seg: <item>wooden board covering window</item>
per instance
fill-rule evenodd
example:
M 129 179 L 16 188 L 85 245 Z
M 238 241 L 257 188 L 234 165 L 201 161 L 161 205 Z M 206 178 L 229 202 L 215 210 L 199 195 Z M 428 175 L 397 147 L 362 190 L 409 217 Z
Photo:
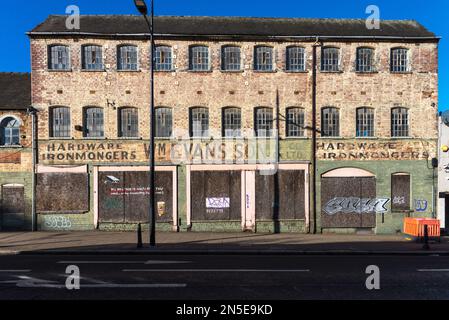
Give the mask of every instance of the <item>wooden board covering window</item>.
M 391 180 L 392 196 L 391 200 L 392 204 L 392 211 L 410 211 L 410 175 L 404 174 L 396 174 L 392 176 Z

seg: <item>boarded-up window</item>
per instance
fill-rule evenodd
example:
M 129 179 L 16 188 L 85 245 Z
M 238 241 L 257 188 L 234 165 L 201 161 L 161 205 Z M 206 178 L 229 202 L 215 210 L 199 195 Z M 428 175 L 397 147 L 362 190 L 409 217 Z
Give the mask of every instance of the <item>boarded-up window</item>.
M 392 196 L 392 211 L 410 211 L 410 175 L 406 174 L 393 174 L 391 180 Z
M 84 213 L 89 211 L 89 181 L 87 173 L 43 173 L 37 175 L 37 211 L 40 213 Z
M 192 220 L 197 221 L 217 221 L 241 220 L 241 171 L 193 171 L 191 177 L 191 204 Z

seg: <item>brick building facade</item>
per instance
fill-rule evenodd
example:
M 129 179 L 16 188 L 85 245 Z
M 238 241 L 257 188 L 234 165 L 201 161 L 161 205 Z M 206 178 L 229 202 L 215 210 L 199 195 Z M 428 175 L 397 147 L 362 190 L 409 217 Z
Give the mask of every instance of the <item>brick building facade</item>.
M 158 165 L 157 186 L 158 228 L 168 230 L 194 230 L 297 232 L 368 232 L 391 233 L 400 230 L 403 216 L 432 215 L 434 199 L 430 161 L 435 156 L 437 143 L 438 61 L 438 38 L 415 21 L 383 21 L 380 30 L 367 30 L 364 21 L 352 20 L 212 18 L 207 17 L 156 17 L 156 58 L 155 103 L 157 108 L 169 108 L 158 116 L 161 126 L 171 120 L 170 134 L 158 138 L 156 148 Z M 81 16 L 81 30 L 67 30 L 64 16 L 52 16 L 30 32 L 32 61 L 32 104 L 38 111 L 38 133 L 37 206 L 40 229 L 134 229 L 136 223 L 147 221 L 148 196 L 147 177 L 149 122 L 150 45 L 143 18 L 130 16 Z M 312 138 L 314 124 L 312 115 L 314 75 L 313 55 L 314 47 L 317 54 L 316 69 L 316 194 L 311 180 L 314 176 Z M 229 128 L 238 128 L 237 137 L 225 137 L 224 127 L 228 120 L 232 122 Z M 276 174 L 267 174 L 279 160 Z M 264 155 L 249 155 L 254 148 Z M 234 108 L 228 116 L 224 110 Z

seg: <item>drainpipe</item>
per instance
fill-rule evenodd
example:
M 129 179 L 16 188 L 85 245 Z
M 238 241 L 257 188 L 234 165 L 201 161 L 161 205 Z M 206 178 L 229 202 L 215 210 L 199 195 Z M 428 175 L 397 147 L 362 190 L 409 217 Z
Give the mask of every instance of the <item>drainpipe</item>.
M 317 143 L 317 114 L 316 116 L 317 108 L 316 102 L 317 94 L 317 47 L 320 46 L 319 41 L 319 37 L 316 37 L 316 41 L 313 45 L 313 51 L 312 74 L 312 163 L 311 178 L 312 200 L 313 215 L 312 224 L 309 228 L 309 233 L 317 234 L 317 230 L 317 193 L 316 183 L 317 161 L 316 147 Z
M 37 152 L 37 137 L 36 128 L 37 110 L 32 106 L 28 108 L 28 114 L 31 115 L 32 127 L 32 192 L 31 201 L 32 229 L 31 227 L 32 232 L 37 231 L 37 223 L 36 200 L 36 174 Z

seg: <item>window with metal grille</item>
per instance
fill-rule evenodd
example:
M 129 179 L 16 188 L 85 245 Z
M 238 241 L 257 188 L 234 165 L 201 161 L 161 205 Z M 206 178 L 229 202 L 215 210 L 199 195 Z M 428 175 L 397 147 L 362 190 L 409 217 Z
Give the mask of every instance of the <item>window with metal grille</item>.
M 393 108 L 391 112 L 391 131 L 392 137 L 408 137 L 409 135 L 409 124 L 408 109 L 399 107 L 397 108 Z
M 168 46 L 157 46 L 155 50 L 155 70 L 158 71 L 169 71 L 173 70 L 172 52 L 172 48 Z
M 138 129 L 138 110 L 135 108 L 129 107 L 119 108 L 119 137 L 136 138 L 139 136 Z
M 272 136 L 273 132 L 273 109 L 268 107 L 259 107 L 255 109 L 255 124 L 254 124 L 256 136 L 259 137 L 268 137 Z
M 50 109 L 50 124 L 51 122 L 50 131 L 50 136 L 53 138 L 67 138 L 71 137 L 71 127 L 70 108 L 66 107 L 54 107 Z
M 241 127 L 242 123 L 241 118 L 241 109 L 234 107 L 227 107 L 222 109 L 222 133 L 223 137 L 229 138 L 236 137 L 241 137 Z
M 190 137 L 209 137 L 209 112 L 207 108 L 199 107 L 195 107 L 190 109 Z
M 326 107 L 322 109 L 321 130 L 321 136 L 324 137 L 338 137 L 339 135 L 339 111 L 337 108 L 333 107 Z
M 222 70 L 227 71 L 240 71 L 241 69 L 241 51 L 240 47 L 234 46 L 225 46 L 223 47 L 222 48 Z
M 103 69 L 103 65 L 102 46 L 88 45 L 82 47 L 82 68 L 85 70 L 101 70 Z
M 328 47 L 330 48 L 324 48 L 322 51 L 321 71 L 336 72 L 340 70 L 340 51 L 338 48 Z
M 84 137 L 90 138 L 95 137 L 101 138 L 104 137 L 104 122 L 103 109 L 98 107 L 88 107 L 84 109 Z
M 190 61 L 189 62 L 189 69 L 192 71 L 209 71 L 210 67 L 209 60 L 209 48 L 206 46 L 191 46 L 189 49 L 190 52 L 189 57 Z
M 254 69 L 257 71 L 272 71 L 273 69 L 273 48 L 271 47 L 264 46 L 260 46 L 255 48 L 254 61 Z
M 69 70 L 70 68 L 70 50 L 68 46 L 60 45 L 52 45 L 54 46 L 49 46 L 48 51 L 48 66 L 50 70 Z
M 156 137 L 161 138 L 167 138 L 172 137 L 173 130 L 173 126 L 172 109 L 167 107 L 159 107 L 155 109 L 156 125 Z
M 305 49 L 302 47 L 289 47 L 287 48 L 286 57 L 287 61 L 286 68 L 289 71 L 305 71 Z
M 118 56 L 117 54 L 118 62 L 118 70 L 129 70 L 134 71 L 138 70 L 138 50 L 137 46 L 128 45 L 126 46 L 122 46 L 118 47 Z
M 371 72 L 375 71 L 374 68 L 374 50 L 370 48 L 358 48 L 357 51 L 356 72 Z
M 289 137 L 300 137 L 304 136 L 305 117 L 304 110 L 304 109 L 296 107 L 292 107 L 287 109 L 287 113 L 286 118 L 287 118 L 286 129 L 286 136 Z
M 408 70 L 409 65 L 408 60 L 408 50 L 403 48 L 396 48 L 391 50 L 391 72 L 407 72 Z
M 3 119 L 0 124 L 0 131 L 1 135 L 0 140 L 0 145 L 5 146 L 16 146 L 20 145 L 20 121 L 17 119 L 13 117 L 8 117 L 4 119 Z
M 356 136 L 359 137 L 374 137 L 374 110 L 371 108 L 361 107 L 363 108 L 358 108 L 356 111 Z

